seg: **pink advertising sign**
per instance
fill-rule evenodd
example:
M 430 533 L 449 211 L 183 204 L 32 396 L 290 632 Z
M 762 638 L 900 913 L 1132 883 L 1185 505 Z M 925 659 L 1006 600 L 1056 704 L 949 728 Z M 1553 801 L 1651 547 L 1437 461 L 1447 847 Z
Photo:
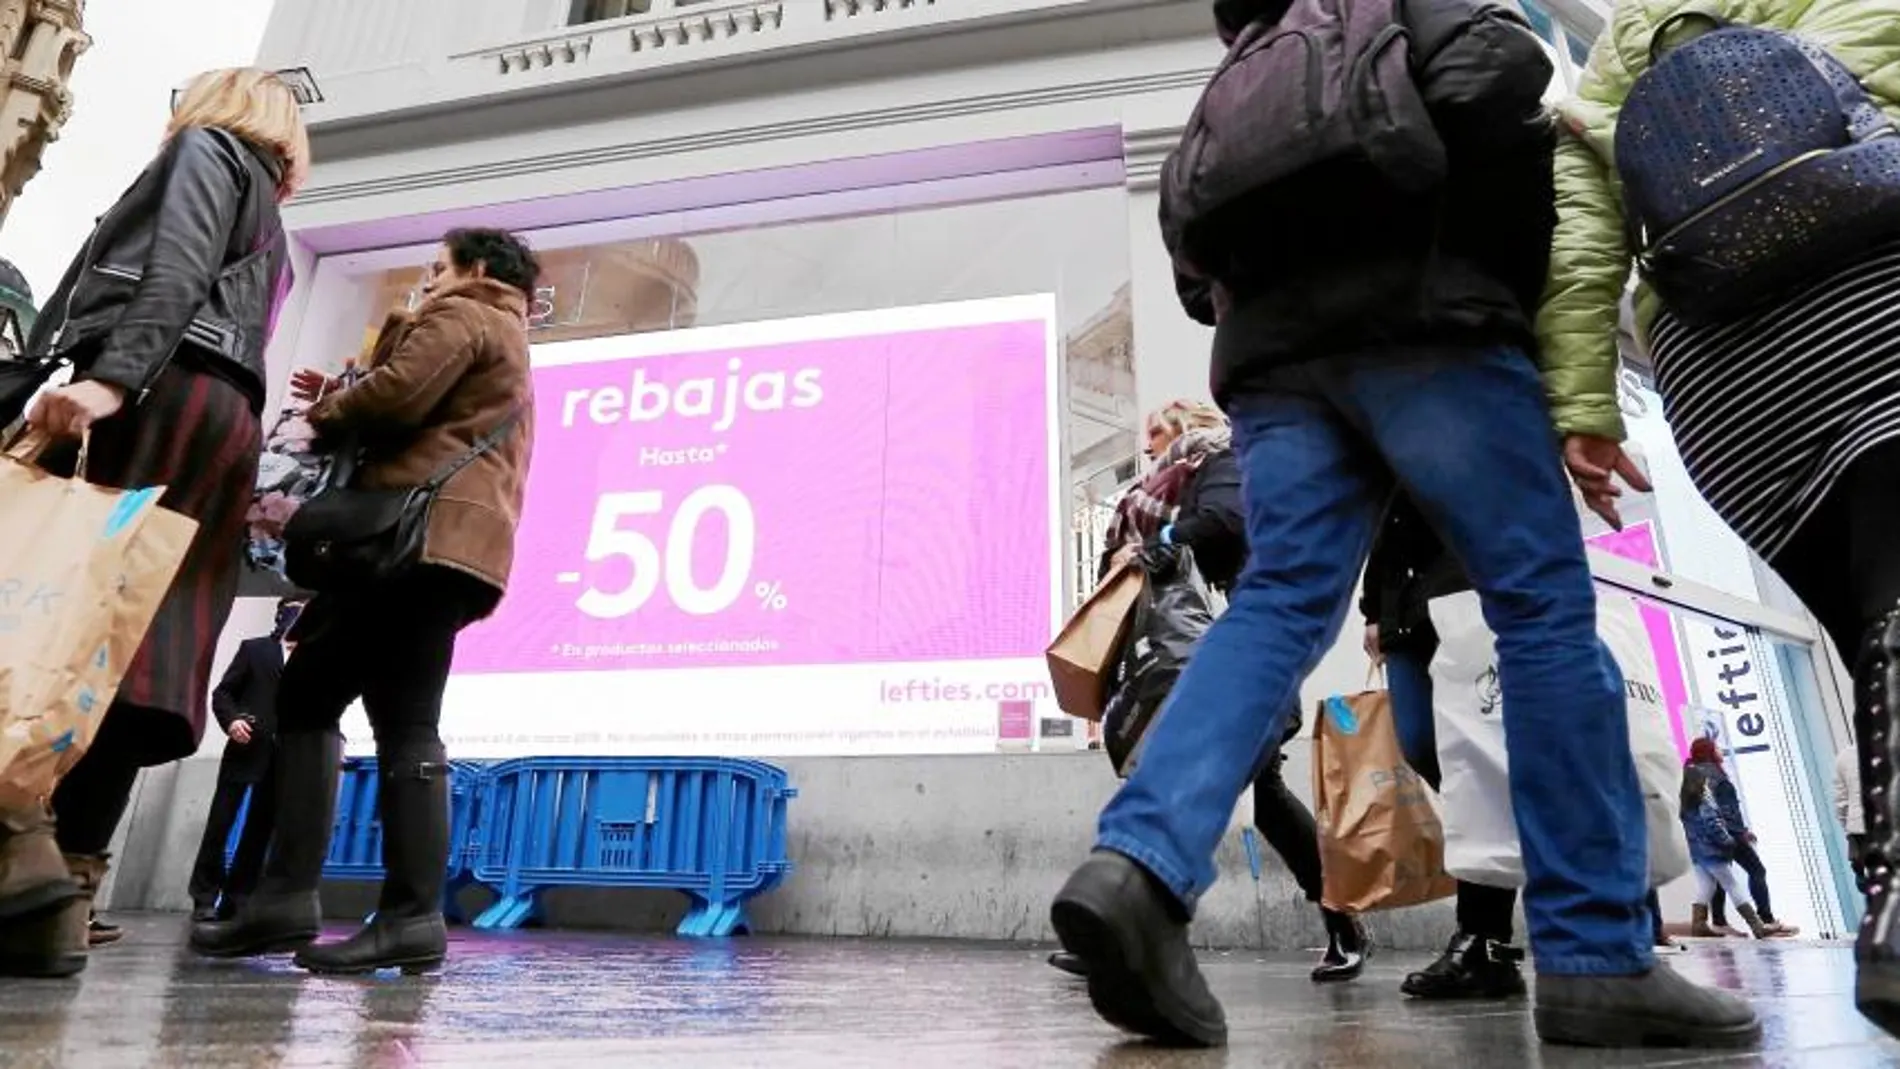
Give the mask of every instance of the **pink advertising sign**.
M 1676 743 L 1683 759 L 1687 759 L 1690 733 L 1683 721 L 1684 710 L 1688 704 L 1685 674 L 1673 621 L 1667 611 L 1654 605 L 1639 601 L 1637 606 L 1657 662 L 1665 707 L 1669 712 Z M 1591 547 L 1650 568 L 1659 568 L 1661 564 L 1655 529 L 1650 522 L 1639 522 L 1619 531 L 1609 532 L 1586 539 Z
M 549 344 L 535 349 L 535 448 L 511 587 L 496 616 L 463 636 L 455 662 L 458 675 L 933 662 L 1039 657 L 1051 634 L 1058 602 L 1052 300 L 1021 298 Z

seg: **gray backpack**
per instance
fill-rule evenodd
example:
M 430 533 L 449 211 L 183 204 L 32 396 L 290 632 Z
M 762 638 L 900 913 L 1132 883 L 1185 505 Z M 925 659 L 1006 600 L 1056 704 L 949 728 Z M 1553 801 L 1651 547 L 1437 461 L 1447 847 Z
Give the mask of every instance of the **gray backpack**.
M 1441 187 L 1448 174 L 1447 154 L 1413 77 L 1410 33 L 1399 15 L 1400 0 L 1293 0 L 1282 17 L 1252 22 L 1233 42 L 1187 121 L 1180 144 L 1162 165 L 1160 196 L 1162 233 L 1171 255 L 1209 277 L 1217 277 L 1221 241 L 1231 236 L 1222 212 L 1293 177 L 1334 169 L 1370 172 L 1399 194 L 1427 194 Z

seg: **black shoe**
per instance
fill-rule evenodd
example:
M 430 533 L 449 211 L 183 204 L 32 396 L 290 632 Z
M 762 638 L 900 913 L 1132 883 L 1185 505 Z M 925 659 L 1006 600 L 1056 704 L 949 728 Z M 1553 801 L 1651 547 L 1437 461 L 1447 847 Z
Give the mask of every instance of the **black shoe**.
M 1763 1034 L 1759 1019 L 1747 1002 L 1724 991 L 1697 986 L 1660 963 L 1640 976 L 1538 976 L 1534 1015 L 1538 1035 L 1545 1043 L 1602 1048 L 1746 1049 L 1758 1045 Z
M 1855 723 L 1866 825 L 1861 864 L 1865 877 L 1866 909 L 1856 943 L 1856 1006 L 1863 1015 L 1892 1036 L 1900 1037 L 1900 932 L 1895 931 L 1900 919 L 1895 862 L 1900 846 L 1896 839 L 1897 814 L 1893 762 L 1900 754 L 1900 739 L 1895 730 L 1900 711 L 1900 613 L 1898 609 L 1868 631 L 1861 645 L 1855 671 L 1856 694 Z
M 1188 940 L 1187 919 L 1175 900 L 1136 863 L 1116 853 L 1098 850 L 1072 875 L 1052 905 L 1052 922 L 1066 950 L 1084 960 L 1091 1003 L 1107 1023 L 1168 1045 L 1206 1047 L 1224 1046 L 1228 1036 L 1223 1010 L 1206 985 Z
M 195 904 L 191 916 L 191 920 L 194 925 L 207 924 L 222 920 L 232 919 L 222 914 L 218 904 Z
M 441 914 L 413 917 L 388 917 L 380 913 L 355 935 L 339 942 L 306 946 L 297 952 L 293 960 L 298 967 L 322 975 L 355 975 L 372 973 L 382 969 L 400 969 L 404 974 L 415 975 L 439 969 L 445 959 L 447 939 L 446 927 Z
M 1322 910 L 1329 937 L 1329 943 L 1320 963 L 1311 973 L 1312 982 L 1321 984 L 1347 982 L 1357 978 L 1372 955 L 1373 947 L 1369 936 L 1361 923 L 1353 916 L 1328 910 Z
M 359 933 L 339 943 L 307 947 L 296 955 L 296 964 L 315 973 L 362 974 L 392 967 L 413 974 L 439 968 L 446 954 L 446 927 L 442 911 L 449 844 L 449 766 L 440 743 L 404 746 L 379 755 L 380 783 L 379 803 L 385 876 L 376 916 Z
M 1408 996 L 1426 1000 L 1449 1000 L 1472 999 L 1500 1000 L 1523 996 L 1528 991 L 1519 966 L 1525 956 L 1521 949 L 1461 932 L 1453 937 L 1444 954 L 1426 969 L 1407 975 L 1400 990 Z
M 1048 964 L 1053 967 L 1072 976 L 1084 978 L 1088 975 L 1087 965 L 1085 961 L 1077 955 L 1064 951 L 1060 951 L 1049 955 Z
M 320 904 L 317 891 L 274 894 L 260 893 L 250 898 L 234 918 L 194 924 L 190 938 L 191 949 L 201 956 L 213 958 L 237 958 L 293 952 L 309 944 L 321 933 Z
M 107 946 L 118 942 L 124 937 L 124 930 L 119 926 L 102 921 L 95 915 L 88 918 L 87 945 L 92 948 Z

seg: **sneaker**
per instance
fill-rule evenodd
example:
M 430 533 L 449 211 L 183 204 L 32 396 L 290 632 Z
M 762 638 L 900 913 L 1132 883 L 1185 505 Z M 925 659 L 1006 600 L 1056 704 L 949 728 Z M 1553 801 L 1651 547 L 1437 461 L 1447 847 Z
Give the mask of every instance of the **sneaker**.
M 1424 1000 L 1464 1000 L 1469 999 L 1502 1000 L 1522 996 L 1528 992 L 1520 967 L 1525 955 L 1521 949 L 1461 932 L 1453 937 L 1444 954 L 1429 967 L 1406 978 L 1401 989 L 1408 996 Z
M 1660 1048 L 1745 1049 L 1757 1046 L 1762 1036 L 1761 1022 L 1749 1003 L 1727 992 L 1695 985 L 1663 964 L 1656 964 L 1647 974 L 1628 976 L 1544 975 L 1538 977 L 1534 1014 L 1538 1035 L 1545 1043 L 1598 1048 Z
M 1132 860 L 1110 851 L 1097 851 L 1072 875 L 1052 905 L 1051 920 L 1065 950 L 1083 959 L 1090 998 L 1099 1015 L 1108 1023 L 1166 1045 L 1194 1047 L 1223 1047 L 1228 1039 L 1224 1011 L 1205 983 L 1189 943 L 1187 917 L 1173 896 Z

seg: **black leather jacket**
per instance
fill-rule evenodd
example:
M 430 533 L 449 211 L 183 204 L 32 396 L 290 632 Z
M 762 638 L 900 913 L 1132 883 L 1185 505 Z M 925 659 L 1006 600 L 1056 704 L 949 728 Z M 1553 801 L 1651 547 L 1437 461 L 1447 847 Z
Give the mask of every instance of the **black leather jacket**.
M 46 303 L 27 344 L 33 359 L 71 358 L 80 377 L 125 387 L 136 404 L 174 357 L 231 380 L 262 410 L 266 378 L 264 353 L 279 285 L 288 278 L 288 247 L 278 210 L 279 162 L 222 129 L 189 129 L 176 134 L 115 205 L 101 217 L 80 254 Z

